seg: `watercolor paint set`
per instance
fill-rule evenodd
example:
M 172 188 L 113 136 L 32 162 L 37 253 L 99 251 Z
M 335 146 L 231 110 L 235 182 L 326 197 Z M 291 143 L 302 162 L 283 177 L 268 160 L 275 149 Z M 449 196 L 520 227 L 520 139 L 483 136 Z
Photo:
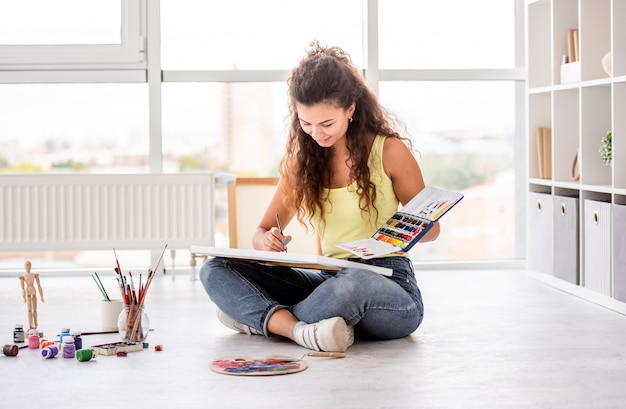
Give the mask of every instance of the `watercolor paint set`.
M 112 343 L 96 345 L 90 347 L 98 353 L 96 354 L 106 356 L 115 355 L 119 352 L 133 352 L 140 351 L 144 349 L 144 343 L 126 343 L 121 341 Z
M 463 198 L 463 194 L 428 186 L 421 191 L 399 211 L 392 216 L 381 228 L 376 231 L 372 237 L 338 244 L 336 246 L 364 259 L 368 259 L 397 252 L 405 252 L 410 250 L 432 227 L 434 223 L 438 220 Z

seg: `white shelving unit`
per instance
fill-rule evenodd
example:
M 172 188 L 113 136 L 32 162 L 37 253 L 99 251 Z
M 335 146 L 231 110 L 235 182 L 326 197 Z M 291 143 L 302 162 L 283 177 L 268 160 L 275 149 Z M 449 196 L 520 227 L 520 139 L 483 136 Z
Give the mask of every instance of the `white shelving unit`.
M 528 75 L 527 101 L 528 185 L 528 265 L 533 275 L 554 285 L 626 314 L 626 150 L 626 0 L 538 0 L 527 2 L 527 53 Z M 550 179 L 540 173 L 540 149 L 537 142 L 537 128 L 551 128 Z M 611 129 L 613 138 L 613 158 L 611 166 L 603 163 L 599 152 L 602 138 Z M 562 67 L 564 56 L 568 55 L 568 31 L 577 29 L 577 61 Z M 601 60 L 609 51 L 612 56 L 612 74 L 607 74 Z

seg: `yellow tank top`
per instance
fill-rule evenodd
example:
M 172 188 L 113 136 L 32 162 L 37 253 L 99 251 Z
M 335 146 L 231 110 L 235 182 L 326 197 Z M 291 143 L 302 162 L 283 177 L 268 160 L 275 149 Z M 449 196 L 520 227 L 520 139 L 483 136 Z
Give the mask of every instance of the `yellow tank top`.
M 355 257 L 354 255 L 337 247 L 338 243 L 371 237 L 394 213 L 398 211 L 399 201 L 394 192 L 392 182 L 385 172 L 383 166 L 383 148 L 385 137 L 378 134 L 375 138 L 368 160 L 368 165 L 370 169 L 371 181 L 376 185 L 376 198 L 375 205 L 378 213 L 370 205 L 370 211 L 366 213 L 362 212 L 359 207 L 359 197 L 356 192 L 356 182 L 346 187 L 324 190 L 328 195 L 328 201 L 324 203 L 325 224 L 321 224 L 321 219 L 318 215 L 312 220 L 321 238 L 322 253 L 327 257 L 342 258 Z

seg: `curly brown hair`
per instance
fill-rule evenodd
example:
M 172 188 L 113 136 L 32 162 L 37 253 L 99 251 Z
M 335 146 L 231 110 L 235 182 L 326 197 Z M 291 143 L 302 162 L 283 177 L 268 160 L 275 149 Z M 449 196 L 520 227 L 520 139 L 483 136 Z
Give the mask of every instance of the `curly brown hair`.
M 280 172 L 290 190 L 282 192 L 286 206 L 294 213 L 300 222 L 317 214 L 324 220 L 323 204 L 328 198 L 324 188 L 330 187 L 331 171 L 329 165 L 333 150 L 318 145 L 301 127 L 296 108 L 296 103 L 309 106 L 321 103 L 331 103 L 336 107 L 346 110 L 355 103 L 355 110 L 347 130 L 346 138 L 349 154 L 348 163 L 354 164 L 350 168 L 350 179 L 356 182 L 360 202 L 359 206 L 363 212 L 369 211 L 371 205 L 375 211 L 376 189 L 370 178 L 368 160 L 374 137 L 380 135 L 402 139 L 411 148 L 410 140 L 400 135 L 393 126 L 404 126 L 394 119 L 379 102 L 377 96 L 371 91 L 362 75 L 352 61 L 350 56 L 339 47 L 323 47 L 316 41 L 311 41 L 306 55 L 292 71 L 288 81 L 289 116 L 291 123 L 286 146 L 286 153 L 280 163 Z

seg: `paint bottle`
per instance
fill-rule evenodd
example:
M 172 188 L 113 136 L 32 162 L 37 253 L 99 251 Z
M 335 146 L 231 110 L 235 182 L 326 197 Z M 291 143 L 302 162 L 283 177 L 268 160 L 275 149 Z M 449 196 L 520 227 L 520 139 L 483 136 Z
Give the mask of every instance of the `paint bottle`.
M 62 344 L 63 342 L 63 338 L 66 336 L 70 336 L 70 329 L 68 328 L 62 328 L 61 331 L 59 340 L 59 344 L 63 345 Z
M 58 347 L 54 344 L 53 345 L 49 345 L 44 348 L 43 348 L 41 353 L 42 357 L 48 359 L 53 358 L 57 355 L 59 351 Z
M 40 338 L 37 330 L 31 330 L 29 331 L 28 344 L 28 348 L 31 349 L 39 349 L 40 345 Z
M 96 351 L 93 349 L 80 349 L 76 351 L 76 359 L 80 362 L 84 362 L 92 360 L 96 358 Z
M 15 343 L 21 343 L 25 341 L 24 334 L 23 325 L 19 324 L 16 324 L 14 330 L 13 335 L 13 339 Z
M 42 340 L 41 343 L 41 347 L 42 351 L 45 347 L 52 345 L 55 345 L 56 347 L 56 343 L 53 341 L 46 340 Z
M 82 349 L 82 341 L 81 332 L 79 331 L 73 331 L 72 330 L 71 335 L 74 340 L 75 348 L 78 352 L 78 350 Z
M 14 345 L 7 344 L 3 346 L 3 354 L 6 356 L 17 356 L 18 352 L 19 352 L 19 348 L 17 345 L 13 344 Z
M 63 353 L 63 358 L 74 358 L 75 356 L 76 350 L 74 342 L 74 339 L 69 335 L 67 335 L 63 337 L 62 349 Z

